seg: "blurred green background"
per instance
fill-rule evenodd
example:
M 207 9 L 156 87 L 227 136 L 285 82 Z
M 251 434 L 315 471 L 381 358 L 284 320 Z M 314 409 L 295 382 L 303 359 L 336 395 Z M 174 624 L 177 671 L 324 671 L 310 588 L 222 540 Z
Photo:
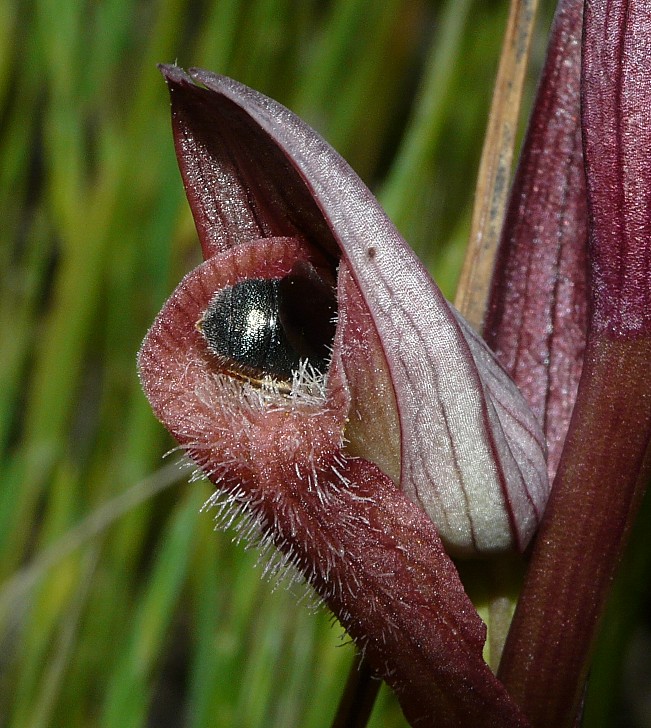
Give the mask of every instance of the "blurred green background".
M 190 483 L 175 454 L 161 458 L 174 444 L 149 411 L 135 374 L 135 355 L 147 328 L 180 277 L 199 261 L 199 249 L 173 152 L 167 93 L 155 63 L 202 66 L 234 77 L 283 102 L 319 130 L 377 192 L 401 230 L 432 269 L 446 294 L 453 295 L 469 224 L 474 182 L 507 10 L 505 0 L 216 0 L 79 0 L 3 0 L 0 13 L 0 727 L 168 727 L 326 727 L 333 716 L 354 651 L 325 609 L 311 610 L 291 592 L 260 579 L 255 553 L 231 541 L 233 534 L 214 532 L 210 514 L 198 512 L 212 490 L 205 482 Z M 619 666 L 620 645 L 648 588 L 638 583 L 640 594 L 616 611 L 629 616 L 613 627 L 613 648 L 603 659 L 606 686 Z M 553 3 L 543 2 L 534 42 L 528 101 L 542 60 Z M 374 727 L 406 725 L 391 694 L 383 689 L 371 721 Z M 600 690 L 593 725 L 620 705 L 615 690 Z

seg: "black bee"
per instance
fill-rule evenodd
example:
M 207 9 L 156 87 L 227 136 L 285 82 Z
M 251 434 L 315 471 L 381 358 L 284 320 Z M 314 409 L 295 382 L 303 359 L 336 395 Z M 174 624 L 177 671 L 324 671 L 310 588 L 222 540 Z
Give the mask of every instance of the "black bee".
M 298 271 L 280 279 L 249 279 L 217 291 L 197 326 L 204 336 L 209 350 L 227 371 L 256 382 L 266 375 L 289 382 L 303 359 L 323 374 L 327 370 L 330 346 L 334 333 L 335 298 L 331 289 L 312 273 Z

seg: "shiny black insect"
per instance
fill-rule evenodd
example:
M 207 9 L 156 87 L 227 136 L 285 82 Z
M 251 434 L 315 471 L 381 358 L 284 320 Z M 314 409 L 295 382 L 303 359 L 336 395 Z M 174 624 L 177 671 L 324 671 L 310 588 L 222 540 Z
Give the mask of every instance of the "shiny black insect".
M 328 366 L 329 346 L 334 335 L 335 300 L 332 291 L 320 280 L 303 272 L 280 279 L 249 279 L 223 289 L 215 294 L 198 325 L 206 340 L 208 348 L 225 369 L 255 381 L 266 375 L 289 381 L 302 360 L 306 360 L 317 370 L 325 372 Z

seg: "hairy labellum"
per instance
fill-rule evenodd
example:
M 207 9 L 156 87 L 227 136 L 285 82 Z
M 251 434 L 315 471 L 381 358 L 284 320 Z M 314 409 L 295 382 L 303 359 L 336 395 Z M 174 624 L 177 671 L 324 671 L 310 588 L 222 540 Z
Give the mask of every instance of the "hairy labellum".
M 306 253 L 300 241 L 276 237 L 214 255 L 184 278 L 153 324 L 139 353 L 139 374 L 157 415 L 162 418 L 191 457 L 225 495 L 226 507 L 239 509 L 246 518 L 245 532 L 262 534 L 262 546 L 273 545 L 282 552 L 282 562 L 295 567 L 332 609 L 383 678 L 396 690 L 408 719 L 415 725 L 437 715 L 441 725 L 458 725 L 457 712 L 488 716 L 495 725 L 525 726 L 482 658 L 485 628 L 460 584 L 454 565 L 445 552 L 435 526 L 420 507 L 407 498 L 382 470 L 400 473 L 385 452 L 378 455 L 379 467 L 346 451 L 344 435 L 352 418 L 372 412 L 375 404 L 360 403 L 361 414 L 351 410 L 351 394 L 357 376 L 367 375 L 358 368 L 346 370 L 346 359 L 367 363 L 381 373 L 375 332 L 345 263 L 341 265 L 337 290 L 339 310 L 332 360 L 325 380 L 300 367 L 285 392 L 272 381 L 243 382 L 214 367 L 214 357 L 196 324 L 215 292 L 236 284 L 243 265 L 250 267 L 254 281 L 266 276 L 283 279 Z M 395 437 L 395 422 L 378 412 L 376 430 Z M 450 723 L 439 711 L 443 704 L 450 712 Z M 469 674 L 474 688 L 468 691 Z

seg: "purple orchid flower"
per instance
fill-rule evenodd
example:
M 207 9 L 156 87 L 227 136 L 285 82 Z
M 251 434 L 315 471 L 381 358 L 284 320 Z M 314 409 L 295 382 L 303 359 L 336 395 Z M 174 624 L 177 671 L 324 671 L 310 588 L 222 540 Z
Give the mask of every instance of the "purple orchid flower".
M 301 571 L 367 653 L 377 672 L 395 687 L 412 721 L 437 713 L 442 703 L 495 703 L 497 721 L 518 724 L 517 712 L 481 658 L 485 630 L 462 588 L 455 569 L 440 541 L 454 554 L 491 553 L 526 547 L 541 517 L 548 492 L 543 436 L 534 416 L 491 352 L 449 305 L 359 178 L 317 134 L 280 105 L 233 81 L 200 70 L 187 75 L 175 67 L 163 67 L 172 97 L 174 133 L 180 164 L 206 261 L 184 279 L 150 330 L 139 356 L 140 379 L 157 415 L 230 502 L 241 506 L 257 527 Z M 472 693 L 467 690 L 467 673 L 477 675 Z
M 525 402 L 492 355 L 444 299 L 437 287 L 358 177 L 328 145 L 288 110 L 238 83 L 197 69 L 189 77 L 175 67 L 163 68 L 172 96 L 175 137 L 182 172 L 207 262 L 221 255 L 204 270 L 238 266 L 227 278 L 211 280 L 209 296 L 196 316 L 201 318 L 216 290 L 246 281 L 289 277 L 296 292 L 287 294 L 287 309 L 311 308 L 317 296 L 316 313 L 303 312 L 304 320 L 285 323 L 297 340 L 302 329 L 314 338 L 312 346 L 333 349 L 325 389 L 330 410 L 336 396 L 345 398 L 338 405 L 341 420 L 331 434 L 338 450 L 343 448 L 342 435 L 348 442 L 347 451 L 376 463 L 415 502 L 421 505 L 434 521 L 448 549 L 457 554 L 499 552 L 514 546 L 523 551 L 540 519 L 548 493 L 542 433 Z M 334 336 L 323 313 L 338 310 L 338 324 Z M 284 255 L 264 249 L 274 240 L 286 249 Z M 205 337 L 196 336 L 199 347 L 207 350 Z M 263 179 L 259 181 L 261 158 L 265 163 Z
M 411 725 L 573 725 L 598 617 L 642 489 L 641 468 L 651 432 L 651 394 L 646 375 L 651 357 L 651 264 L 647 175 L 651 75 L 644 49 L 651 21 L 641 2 L 587 2 L 582 78 L 582 137 L 579 110 L 581 1 L 560 2 L 543 79 L 515 182 L 484 333 L 522 395 L 493 354 L 448 303 L 355 173 L 317 134 L 281 105 L 231 80 L 205 71 L 161 67 L 170 89 L 176 152 L 206 261 L 183 279 L 148 333 L 139 356 L 140 377 L 155 413 L 217 488 L 216 500 L 243 513 L 243 523 L 296 567 L 338 617 L 379 675 L 393 687 Z M 497 680 L 482 659 L 485 628 L 464 591 L 451 558 L 525 550 L 542 518 L 542 525 Z M 555 482 L 548 510 L 549 474 Z

